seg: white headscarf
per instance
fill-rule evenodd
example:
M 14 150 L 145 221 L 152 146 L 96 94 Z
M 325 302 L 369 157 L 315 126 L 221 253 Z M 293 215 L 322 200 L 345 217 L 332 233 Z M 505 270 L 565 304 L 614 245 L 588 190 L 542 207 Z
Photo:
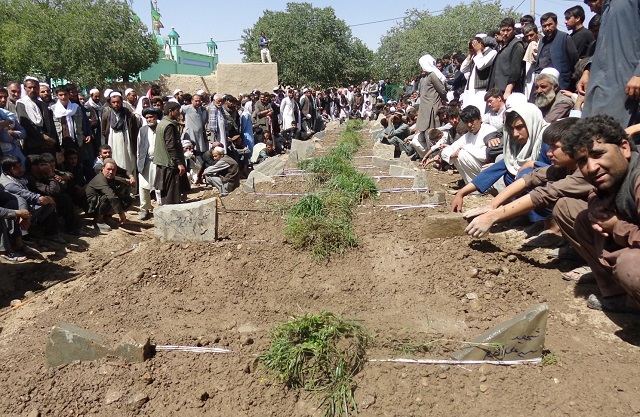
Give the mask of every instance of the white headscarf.
M 522 118 L 527 128 L 530 137 L 524 145 L 520 145 L 513 137 L 511 133 L 512 129 L 505 123 L 503 130 L 504 146 L 504 159 L 507 170 L 512 174 L 516 175 L 521 166 L 526 162 L 530 161 L 534 161 L 538 159 L 542 145 L 542 134 L 548 125 L 545 121 L 539 108 L 535 105 L 531 103 L 518 103 L 510 109 L 506 110 L 507 118 L 509 113 L 515 112 Z
M 419 60 L 419 63 L 424 72 L 431 73 L 435 73 L 439 80 L 444 84 L 446 83 L 446 78 L 440 71 L 436 66 L 436 62 L 435 58 L 428 54 L 424 54 Z
M 140 96 L 137 102 L 137 104 L 135 110 L 135 114 L 139 115 L 143 126 L 147 125 L 147 122 L 145 117 L 143 117 L 143 100 L 148 100 L 150 105 L 151 104 L 149 98 L 146 96 Z

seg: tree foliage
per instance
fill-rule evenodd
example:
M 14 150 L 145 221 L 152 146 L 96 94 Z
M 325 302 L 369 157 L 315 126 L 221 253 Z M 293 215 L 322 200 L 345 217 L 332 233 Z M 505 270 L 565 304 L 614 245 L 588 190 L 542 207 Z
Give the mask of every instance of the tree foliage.
M 26 74 L 37 75 L 44 78 L 64 79 L 83 85 L 102 85 L 108 80 L 125 79 L 145 69 L 158 60 L 160 49 L 154 35 L 150 34 L 126 1 L 112 0 L 4 0 L 0 2 L 0 15 L 4 17 L 0 24 L 0 77 L 20 80 Z
M 333 7 L 315 8 L 309 3 L 287 3 L 286 11 L 274 11 L 266 10 L 251 29 L 244 29 L 243 42 L 238 49 L 244 54 L 244 62 L 260 62 L 259 36 L 263 30 L 271 40 L 270 49 L 272 59 L 278 63 L 278 74 L 281 83 L 295 85 L 333 86 L 360 81 L 370 77 L 374 54 L 360 40 L 353 37 L 350 29 L 343 20 L 337 18 Z
M 407 10 L 406 15 L 402 22 L 388 31 L 381 41 L 381 45 L 376 55 L 376 71 L 384 78 L 389 78 L 395 82 L 401 82 L 412 77 L 420 71 L 418 59 L 427 52 L 435 57 L 441 57 L 445 54 L 460 50 L 465 56 L 468 52 L 467 44 L 477 33 L 486 33 L 494 29 L 498 29 L 500 21 L 506 17 L 512 17 L 516 19 L 520 17 L 513 9 L 503 9 L 499 0 L 489 3 L 485 3 L 475 0 L 467 5 L 447 6 L 440 15 L 432 15 L 429 11 Z

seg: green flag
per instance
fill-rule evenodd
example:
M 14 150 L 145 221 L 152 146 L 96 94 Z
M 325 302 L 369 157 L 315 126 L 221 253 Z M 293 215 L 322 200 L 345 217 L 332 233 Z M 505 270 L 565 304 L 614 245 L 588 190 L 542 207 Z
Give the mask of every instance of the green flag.
M 150 1 L 151 8 L 151 12 L 152 18 L 154 21 L 159 21 L 161 17 L 161 15 L 155 8 L 152 1 Z

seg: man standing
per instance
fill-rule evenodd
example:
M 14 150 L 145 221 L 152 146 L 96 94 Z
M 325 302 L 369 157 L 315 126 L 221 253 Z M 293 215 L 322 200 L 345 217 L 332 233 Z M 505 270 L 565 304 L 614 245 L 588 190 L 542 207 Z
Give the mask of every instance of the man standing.
M 283 119 L 282 123 L 283 129 L 289 129 L 292 122 L 296 121 L 296 118 L 299 111 L 297 103 L 294 98 L 294 93 L 292 88 L 287 91 L 287 97 L 283 99 L 280 105 L 280 110 Z
M 579 58 L 577 49 L 572 39 L 568 34 L 557 29 L 557 15 L 550 12 L 542 15 L 540 21 L 544 37 L 540 40 L 534 73 L 539 74 L 545 68 L 551 67 L 556 69 L 560 74 L 558 78 L 559 86 L 561 90 L 565 90 L 569 89 L 574 68 Z
M 25 89 L 27 96 L 19 99 L 16 104 L 16 109 L 20 124 L 25 128 L 27 135 L 24 141 L 23 150 L 26 155 L 33 154 L 40 154 L 47 152 L 53 155 L 60 149 L 58 138 L 55 128 L 52 114 L 46 104 L 39 99 L 39 81 L 32 77 L 26 77 L 24 83 Z
M 180 106 L 178 103 L 170 102 L 165 106 L 164 116 L 156 129 L 156 135 L 154 161 L 156 165 L 155 189 L 160 191 L 162 204 L 176 204 L 180 203 L 181 190 L 181 178 L 186 179 L 186 165 L 180 139 L 178 120 L 180 116 Z
M 57 102 L 52 106 L 52 110 L 57 134 L 60 139 L 61 145 L 64 149 L 70 148 L 77 149 L 84 149 L 84 146 L 90 146 L 91 137 L 85 137 L 84 130 L 84 116 L 79 105 L 70 102 L 69 95 L 69 89 L 65 86 L 61 86 L 56 89 Z M 85 152 L 81 150 L 80 154 L 83 155 L 83 162 L 92 161 L 93 157 L 92 152 L 87 152 L 87 157 L 84 157 Z
M 588 208 L 577 216 L 574 228 L 563 228 L 562 231 L 576 250 L 588 263 L 595 277 L 601 295 L 590 295 L 586 304 L 589 308 L 611 312 L 640 314 L 640 281 L 637 276 L 640 264 L 640 155 L 630 143 L 627 134 L 614 117 L 603 115 L 581 119 L 565 136 L 565 142 L 562 149 L 575 160 L 585 179 L 595 187 L 588 199 Z
M 568 116 L 574 105 L 573 101 L 570 98 L 559 92 L 558 80 L 555 76 L 544 72 L 536 76 L 534 92 L 534 102 L 541 111 L 545 121 L 551 123 L 560 119 Z
M 156 109 L 148 108 L 142 111 L 147 124 L 141 127 L 138 138 L 137 159 L 137 163 L 140 203 L 140 212 L 138 216 L 140 220 L 144 220 L 148 219 L 152 208 L 150 192 L 154 187 L 156 172 L 156 166 L 154 162 L 154 158 L 156 139 L 156 130 L 158 122 L 162 115 L 160 111 Z M 156 200 L 161 204 L 161 199 L 159 191 L 156 196 Z
M 202 97 L 197 94 L 192 97 L 192 101 L 190 105 L 182 105 L 181 112 L 184 116 L 185 125 L 182 140 L 189 140 L 194 145 L 195 153 L 201 163 L 201 155 L 209 149 L 209 145 L 205 131 L 205 124 L 208 118 L 207 110 L 202 105 Z
M 211 142 L 220 142 L 225 148 L 228 143 L 227 119 L 223 105 L 224 97 L 222 94 L 216 93 L 208 109 L 209 117 L 209 129 L 211 133 Z
M 104 164 L 101 172 L 99 173 L 87 184 L 86 191 L 88 206 L 87 214 L 94 216 L 94 220 L 97 228 L 103 232 L 107 232 L 112 229 L 105 221 L 107 217 L 117 213 L 121 225 L 127 221 L 126 214 L 126 209 L 132 205 L 132 199 L 129 192 L 130 188 L 128 183 L 122 181 L 115 176 L 118 168 L 116 161 L 109 158 L 104 160 Z
M 578 94 L 586 94 L 582 116 L 587 117 L 599 114 L 608 114 L 618 119 L 623 128 L 639 122 L 638 104 L 640 99 L 640 44 L 637 40 L 637 30 L 633 29 L 640 27 L 640 0 L 618 1 L 607 1 L 599 0 L 588 3 L 594 13 L 601 13 L 601 23 L 595 52 L 591 63 L 584 72 L 582 77 L 577 86 Z
M 311 96 L 311 90 L 306 87 L 303 91 L 303 95 L 300 100 L 300 107 L 301 115 L 302 119 L 301 128 L 304 132 L 309 133 L 313 132 L 313 128 L 315 124 L 315 111 L 314 102 Z
M 254 109 L 252 116 L 253 124 L 254 128 L 258 127 L 262 130 L 262 134 L 258 134 L 257 137 L 260 139 L 257 141 L 262 141 L 264 132 L 271 132 L 271 123 L 270 119 L 273 115 L 273 111 L 270 105 L 269 98 L 269 93 L 263 92 L 260 96 L 260 100 L 255 104 Z
M 12 113 L 17 114 L 16 106 L 17 102 L 21 97 L 21 87 L 19 82 L 12 81 L 7 85 L 7 89 L 9 93 L 9 99 L 6 105 L 6 109 Z
M 491 72 L 487 89 L 496 88 L 502 91 L 505 100 L 514 92 L 522 92 L 524 79 L 524 64 L 523 60 L 525 49 L 523 42 L 515 37 L 515 21 L 511 18 L 504 18 L 500 24 L 500 33 L 502 37 L 502 48 L 498 53 L 491 68 Z
M 265 32 L 261 32 L 261 35 L 259 39 L 259 43 L 262 63 L 266 63 L 265 60 L 268 60 L 269 63 L 272 63 L 271 55 L 270 54 L 269 45 L 271 41 L 268 37 L 267 39 Z
M 585 14 L 584 10 L 579 4 L 568 9 L 564 12 L 566 28 L 572 31 L 570 35 L 576 47 L 580 59 L 586 57 L 590 45 L 595 39 L 591 31 L 584 27 Z
M 110 99 L 111 108 L 103 110 L 102 125 L 102 134 L 105 139 L 105 144 L 109 144 L 112 149 L 113 158 L 116 162 L 118 166 L 130 172 L 134 172 L 136 165 L 136 140 L 138 133 L 138 125 L 137 120 L 129 110 L 123 106 L 123 102 L 122 95 L 118 92 L 111 92 Z
M 39 94 L 40 98 L 46 105 L 50 107 L 52 105 L 53 101 L 51 91 L 51 89 L 49 85 L 45 83 L 40 83 L 40 90 Z

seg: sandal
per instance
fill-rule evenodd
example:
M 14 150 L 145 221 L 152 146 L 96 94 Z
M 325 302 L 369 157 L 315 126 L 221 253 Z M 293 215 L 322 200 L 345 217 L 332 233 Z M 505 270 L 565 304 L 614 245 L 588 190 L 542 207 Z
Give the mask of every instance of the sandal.
M 578 253 L 572 246 L 566 245 L 567 246 L 562 246 L 558 248 L 551 250 L 546 254 L 549 259 L 570 260 L 582 260 L 581 256 Z
M 6 261 L 12 263 L 20 263 L 25 261 L 28 259 L 26 256 L 13 252 L 7 252 L 7 253 L 0 255 L 1 258 Z
M 574 269 L 568 272 L 562 274 L 562 278 L 567 281 L 584 284 L 589 283 L 595 282 L 595 277 L 590 267 L 586 266 L 581 266 Z

